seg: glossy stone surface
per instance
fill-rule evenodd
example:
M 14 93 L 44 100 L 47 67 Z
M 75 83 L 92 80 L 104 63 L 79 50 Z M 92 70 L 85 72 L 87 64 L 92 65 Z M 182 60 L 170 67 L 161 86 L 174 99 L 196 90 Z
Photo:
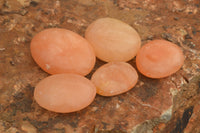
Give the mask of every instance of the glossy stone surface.
M 45 71 L 51 74 L 68 73 L 74 73 L 83 75 L 87 75 L 92 69 L 94 67 L 95 61 L 95 57 L 94 52 L 91 46 L 88 42 L 88 41 L 83 38 L 79 35 L 78 34 L 68 30 L 59 28 L 51 28 L 42 31 L 34 36 L 31 42 L 31 46 L 30 47 L 32 56 L 38 65 Z
M 126 92 L 131 89 L 135 86 L 138 80 L 138 75 L 136 71 L 130 64 L 123 62 L 111 62 L 102 66 L 96 70 L 93 74 L 91 79 L 92 81 L 95 85 L 97 89 L 97 93 L 100 95 L 105 96 L 112 96 L 120 94 Z
M 195 96 L 191 94 L 200 95 L 198 87 L 193 86 L 182 88 L 179 87 L 189 83 L 193 77 L 200 74 L 200 43 L 200 29 L 199 25 L 200 20 L 198 6 L 199 0 L 186 1 L 174 0 L 161 0 L 157 1 L 153 0 L 134 0 L 130 1 L 126 0 L 84 0 L 58 0 L 54 1 L 46 0 L 0 0 L 0 75 L 2 83 L 0 86 L 0 133 L 17 132 L 22 133 L 26 132 L 51 133 L 71 133 L 75 132 L 90 133 L 126 133 L 132 132 L 136 127 L 135 133 L 170 133 L 175 129 L 184 130 L 182 124 L 186 120 L 181 118 L 185 108 L 194 106 L 193 113 L 188 123 L 189 133 L 193 133 L 192 131 L 199 131 L 199 113 L 195 100 Z M 185 61 L 182 68 L 174 74 L 168 77 L 160 79 L 153 79 L 145 77 L 138 72 L 139 78 L 137 85 L 129 91 L 120 95 L 109 97 L 105 97 L 97 95 L 92 104 L 82 110 L 72 113 L 55 113 L 42 108 L 35 101 L 33 95 L 34 88 L 42 78 L 43 79 L 49 75 L 40 69 L 38 65 L 33 60 L 30 53 L 30 42 L 34 35 L 47 28 L 54 27 L 66 28 L 75 32 L 83 36 L 88 25 L 96 19 L 107 16 L 118 19 L 133 26 L 138 32 L 144 44 L 152 39 L 159 38 L 163 38 L 179 44 L 184 51 Z M 168 119 L 171 115 L 167 115 L 167 120 L 163 121 L 162 113 L 170 107 L 173 108 L 172 114 L 176 119 Z M 97 59 L 96 65 L 93 70 L 87 77 L 89 78 L 95 70 L 105 63 Z M 31 4 L 25 7 L 19 3 L 19 1 Z M 135 59 L 128 62 L 136 68 L 135 63 Z M 179 95 L 178 99 L 172 96 L 171 93 Z M 161 126 L 157 126 L 160 122 L 156 121 L 161 118 Z M 140 131 L 138 128 L 142 125 L 146 126 L 149 128 L 142 127 Z M 175 107 L 179 105 L 182 109 L 180 111 Z M 175 133 L 184 131 L 175 131 Z M 177 90 L 182 90 L 181 93 Z
M 133 58 L 136 54 L 139 49 L 141 44 L 141 40 L 140 37 L 136 31 L 136 30 L 127 24 L 119 20 L 112 18 L 101 18 L 99 19 L 98 19 L 88 26 L 87 31 L 86 29 L 85 35 L 86 39 L 91 43 L 94 48 L 96 56 L 100 59 L 107 62 L 118 61 L 127 61 Z
M 178 71 L 182 66 L 184 62 L 184 56 L 182 50 L 176 45 L 168 41 L 162 40 L 153 40 L 142 46 L 142 47 L 139 51 L 136 58 L 136 64 L 139 71 L 144 75 L 151 78 L 161 78 L 166 77 Z
M 55 112 L 63 113 L 67 113 L 71 112 L 78 111 L 86 107 L 90 104 L 91 104 L 95 97 L 96 93 L 96 89 L 93 83 L 89 80 L 82 76 L 75 74 L 57 74 L 48 77 L 40 81 L 36 86 L 34 92 L 34 97 L 37 103 L 42 107 L 48 110 Z

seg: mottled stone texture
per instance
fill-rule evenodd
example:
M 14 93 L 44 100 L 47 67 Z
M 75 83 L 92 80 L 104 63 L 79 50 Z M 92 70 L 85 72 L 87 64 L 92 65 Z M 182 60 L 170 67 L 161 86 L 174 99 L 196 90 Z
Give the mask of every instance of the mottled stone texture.
M 53 1 L 47 0 L 1 0 L 0 3 L 0 132 L 4 133 L 24 133 L 26 132 L 33 133 L 37 132 L 42 133 L 70 133 L 74 132 L 81 133 L 92 133 L 115 132 L 124 133 L 128 132 L 143 133 L 149 132 L 160 133 L 183 133 L 196 133 L 200 132 L 199 121 L 199 114 L 200 72 L 200 7 L 200 0 L 194 0 L 189 1 L 179 0 L 107 0 L 76 0 L 57 0 Z M 139 80 L 136 86 L 130 91 L 122 95 L 111 97 L 102 97 L 98 95 L 90 106 L 78 112 L 67 114 L 61 114 L 50 112 L 38 106 L 33 97 L 34 86 L 42 79 L 49 76 L 38 67 L 31 57 L 29 48 L 31 39 L 35 34 L 46 28 L 55 27 L 65 28 L 73 31 L 83 36 L 87 26 L 96 19 L 102 17 L 113 17 L 121 20 L 129 24 L 137 30 L 142 39 L 142 45 L 150 40 L 155 39 L 166 39 L 180 46 L 184 53 L 186 59 L 182 68 L 176 73 L 166 78 L 156 80 L 147 78 L 139 74 Z M 93 72 L 104 63 L 98 60 Z M 135 67 L 135 59 L 128 62 Z M 90 78 L 91 74 L 86 77 Z

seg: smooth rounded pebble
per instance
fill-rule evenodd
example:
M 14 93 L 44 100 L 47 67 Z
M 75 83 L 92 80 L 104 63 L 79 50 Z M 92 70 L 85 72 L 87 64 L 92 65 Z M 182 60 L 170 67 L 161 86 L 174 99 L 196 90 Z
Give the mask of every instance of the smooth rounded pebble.
M 78 111 L 86 107 L 90 104 L 91 104 L 95 97 L 96 93 L 96 89 L 94 85 L 91 81 L 84 77 L 80 75 L 74 74 L 57 74 L 48 77 L 39 82 L 36 86 L 34 92 L 34 97 L 37 103 L 42 107 L 46 109 L 54 112 L 63 113 L 67 113 L 71 112 Z
M 161 78 L 166 77 L 176 72 L 180 69 L 184 62 L 184 56 L 182 50 L 176 45 L 168 41 L 162 40 L 153 40 L 144 45 L 143 46 L 139 51 L 136 57 L 136 64 L 139 71 L 144 75 L 151 78 Z
M 128 61 L 135 57 L 141 45 L 141 40 L 139 34 L 136 32 L 137 31 L 127 24 L 119 20 L 112 18 L 100 18 L 88 26 L 85 33 L 85 38 L 91 43 L 94 48 L 96 56 L 100 59 L 107 62 L 126 61 Z
M 136 71 L 130 64 L 123 62 L 111 62 L 102 66 L 96 70 L 92 76 L 91 81 L 95 84 L 97 91 L 98 94 L 104 96 L 112 96 L 120 94 L 126 92 L 135 86 L 138 80 L 138 75 Z
M 86 75 L 91 71 L 94 66 L 96 59 L 94 51 L 92 47 L 86 39 L 85 39 L 79 35 L 71 31 L 65 29 L 57 28 L 51 28 L 42 31 L 34 36 L 31 42 L 31 47 L 30 45 L 31 53 L 33 58 L 40 67 L 45 71 L 51 74 L 68 73 L 74 73 L 82 75 Z

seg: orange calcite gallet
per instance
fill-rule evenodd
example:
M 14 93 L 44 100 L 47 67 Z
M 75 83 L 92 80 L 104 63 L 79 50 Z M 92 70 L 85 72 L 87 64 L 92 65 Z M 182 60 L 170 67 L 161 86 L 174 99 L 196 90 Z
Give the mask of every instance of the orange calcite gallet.
M 132 59 L 137 53 L 141 45 L 141 40 L 139 34 L 136 32 L 137 31 L 127 24 L 119 20 L 111 18 L 102 18 L 95 21 L 91 24 L 88 27 L 85 33 L 85 38 L 91 43 L 94 48 L 96 56 L 100 59 L 107 62 L 123 61 L 127 61 Z
M 97 93 L 100 95 L 105 96 L 112 96 L 120 94 L 126 92 L 135 86 L 138 80 L 138 75 L 136 71 L 130 64 L 123 62 L 111 62 L 102 66 L 94 72 L 91 79 L 92 81 L 95 85 L 97 89 Z
M 184 56 L 182 50 L 176 45 L 168 41 L 162 40 L 153 40 L 143 46 L 139 51 L 136 57 L 136 64 L 139 71 L 144 75 L 151 78 L 161 78 L 166 77 L 178 71 L 182 66 L 184 62 Z
M 32 38 L 30 49 L 31 47 L 31 52 L 32 56 L 38 65 L 45 71 L 51 74 L 68 73 L 74 73 L 82 75 L 86 75 L 91 71 L 94 66 L 96 59 L 94 51 L 92 47 L 87 40 L 82 37 L 79 35 L 71 31 L 65 29 L 55 28 L 51 28 L 42 31 L 34 36 L 33 40 Z
M 63 113 L 67 113 L 71 112 L 78 111 L 86 107 L 90 104 L 91 104 L 94 99 L 96 95 L 96 89 L 94 85 L 91 81 L 84 77 L 80 75 L 74 74 L 55 74 L 44 79 L 37 84 L 34 91 L 34 97 L 37 103 L 42 107 L 48 110 L 55 112 Z

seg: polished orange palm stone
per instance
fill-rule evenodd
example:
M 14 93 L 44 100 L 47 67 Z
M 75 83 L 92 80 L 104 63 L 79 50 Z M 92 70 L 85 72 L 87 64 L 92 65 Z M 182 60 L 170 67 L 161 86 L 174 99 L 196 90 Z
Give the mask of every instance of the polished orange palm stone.
M 36 86 L 34 92 L 34 97 L 37 103 L 42 107 L 48 110 L 55 112 L 64 113 L 68 113 L 81 110 L 82 109 L 86 107 L 90 104 L 91 104 L 94 99 L 96 95 L 96 89 L 94 85 L 91 81 L 84 77 L 80 75 L 74 74 L 56 74 L 51 76 L 50 76 L 40 81 Z
M 135 86 L 138 80 L 138 75 L 136 71 L 130 64 L 123 62 L 111 62 L 102 66 L 96 70 L 92 76 L 91 80 L 95 85 L 97 89 L 97 93 L 100 95 L 105 96 L 112 96 L 120 94 L 126 92 Z
M 142 47 L 139 51 L 136 57 L 136 64 L 139 71 L 144 75 L 151 78 L 161 78 L 166 77 L 178 71 L 182 66 L 184 62 L 184 56 L 182 51 L 180 47 L 168 41 L 162 40 L 153 40 L 142 46 Z
M 100 59 L 106 62 L 126 61 L 130 60 L 135 57 L 141 45 L 141 40 L 139 35 L 136 30 L 129 25 L 119 20 L 112 18 L 100 18 L 90 24 L 86 30 L 85 35 L 86 39 L 90 42 L 93 47 L 95 51 L 96 56 Z
M 42 31 L 34 36 L 31 42 L 31 47 L 30 45 L 31 53 L 33 58 L 40 67 L 45 71 L 51 74 L 68 73 L 74 73 L 82 75 L 86 75 L 91 71 L 94 66 L 96 58 L 92 47 L 87 40 L 82 37 L 79 35 L 71 31 L 65 29 L 55 28 L 51 28 Z

